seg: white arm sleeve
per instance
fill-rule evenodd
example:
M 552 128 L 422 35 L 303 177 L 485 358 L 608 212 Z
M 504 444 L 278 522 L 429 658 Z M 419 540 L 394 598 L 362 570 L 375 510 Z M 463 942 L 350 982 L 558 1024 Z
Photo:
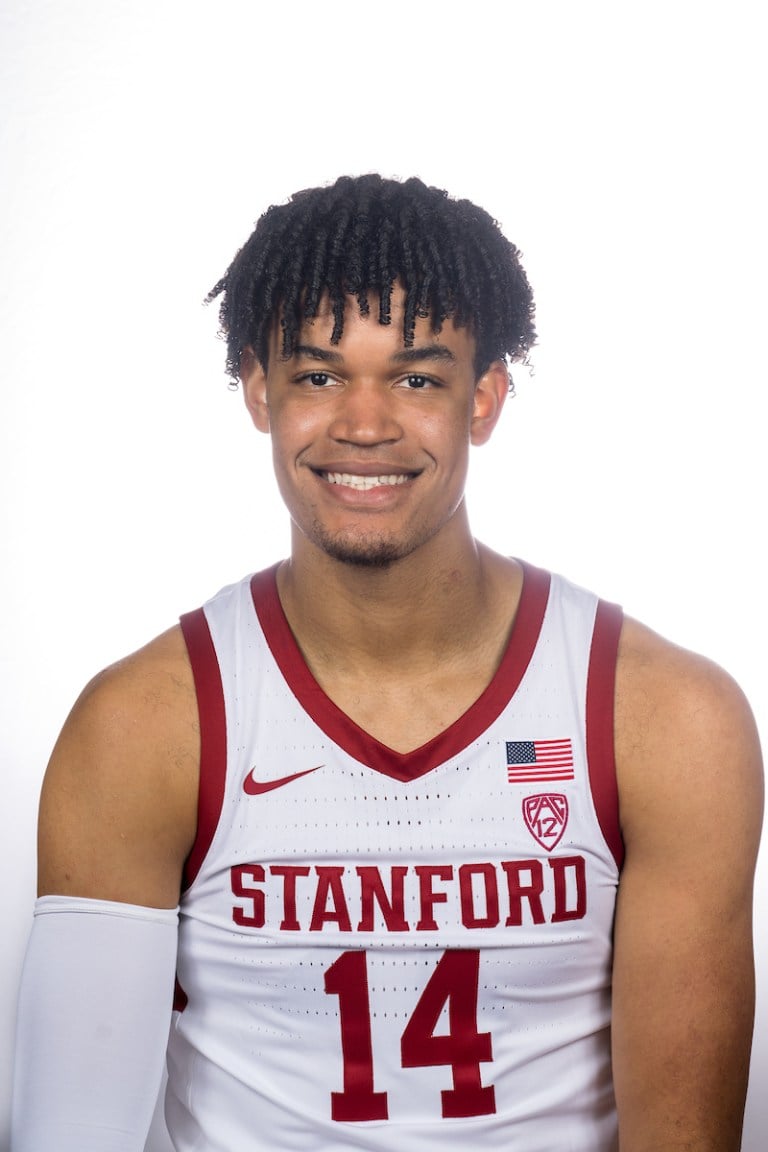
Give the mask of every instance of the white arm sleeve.
M 11 1152 L 143 1152 L 161 1079 L 171 1017 L 177 942 L 178 912 L 90 899 L 50 896 L 39 898 L 25 961 L 20 992 L 11 1143 Z

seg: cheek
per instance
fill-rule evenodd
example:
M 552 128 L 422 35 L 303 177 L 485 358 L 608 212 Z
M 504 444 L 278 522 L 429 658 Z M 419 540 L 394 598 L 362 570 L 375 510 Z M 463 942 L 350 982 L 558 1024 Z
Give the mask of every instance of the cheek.
M 467 457 L 470 443 L 471 425 L 471 409 L 463 405 L 447 413 L 436 414 L 424 429 L 429 441 L 434 447 L 435 455 L 442 455 L 446 464 L 453 460 L 462 460 Z
M 305 411 L 287 411 L 283 408 L 271 408 L 270 419 L 273 454 L 276 464 L 281 464 L 288 468 L 317 437 L 316 421 L 313 421 L 311 414 Z

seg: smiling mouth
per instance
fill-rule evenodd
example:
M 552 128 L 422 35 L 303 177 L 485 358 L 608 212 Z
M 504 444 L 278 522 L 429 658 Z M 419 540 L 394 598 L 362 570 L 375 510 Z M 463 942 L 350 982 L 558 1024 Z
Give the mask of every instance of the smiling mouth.
M 327 482 L 334 485 L 341 485 L 362 491 L 367 491 L 376 487 L 391 486 L 400 486 L 412 479 L 415 474 L 411 473 L 371 475 L 363 475 L 348 473 L 319 471 L 318 475 Z

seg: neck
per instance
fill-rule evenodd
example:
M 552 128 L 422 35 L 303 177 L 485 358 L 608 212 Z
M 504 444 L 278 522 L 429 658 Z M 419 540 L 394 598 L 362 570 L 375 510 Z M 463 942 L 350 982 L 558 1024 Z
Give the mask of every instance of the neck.
M 476 543 L 467 530 L 466 537 L 451 544 L 429 542 L 409 556 L 384 568 L 369 568 L 336 561 L 312 545 L 294 546 L 291 559 L 282 566 L 278 575 L 278 589 L 287 618 L 302 649 L 317 660 L 350 660 L 359 666 L 401 665 L 404 659 L 428 662 L 466 648 L 477 635 L 478 621 L 496 615 L 501 581 L 508 587 L 511 564 Z

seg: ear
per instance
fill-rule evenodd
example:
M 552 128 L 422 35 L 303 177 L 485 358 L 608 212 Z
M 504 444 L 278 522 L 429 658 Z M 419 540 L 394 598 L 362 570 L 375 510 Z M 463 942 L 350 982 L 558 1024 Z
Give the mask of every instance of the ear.
M 263 366 L 249 345 L 243 351 L 240 358 L 240 378 L 242 383 L 245 403 L 254 424 L 259 431 L 269 433 L 270 429 L 269 412 L 266 393 L 267 387 L 266 373 Z
M 506 364 L 501 359 L 492 363 L 476 383 L 470 432 L 470 440 L 473 445 L 481 445 L 487 442 L 494 430 L 509 392 L 509 376 Z

